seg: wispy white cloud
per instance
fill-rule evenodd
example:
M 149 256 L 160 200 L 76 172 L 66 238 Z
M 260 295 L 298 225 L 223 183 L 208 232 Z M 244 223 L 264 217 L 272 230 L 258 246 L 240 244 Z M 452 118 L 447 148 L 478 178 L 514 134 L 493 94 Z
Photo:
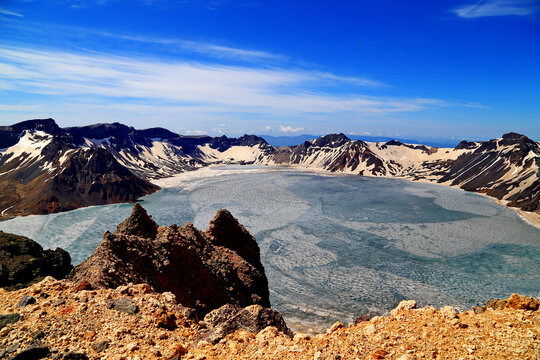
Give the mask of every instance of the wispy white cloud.
M 286 57 L 281 55 L 258 50 L 244 49 L 216 44 L 205 42 L 200 42 L 188 40 L 171 38 L 164 38 L 123 34 L 106 32 L 89 30 L 77 29 L 80 31 L 90 32 L 97 35 L 128 41 L 155 44 L 172 47 L 189 52 L 202 54 L 217 58 L 227 58 L 239 60 L 267 60 L 271 59 L 278 60 L 282 60 Z
M 351 135 L 360 136 L 358 135 L 371 136 L 372 134 L 372 133 L 368 131 L 364 131 L 360 133 L 356 132 L 350 132 L 347 134 Z
M 271 131 L 272 131 L 272 127 L 268 125 L 264 127 L 263 130 L 264 131 L 268 132 Z
M 290 133 L 294 133 L 305 130 L 304 129 L 304 127 L 297 127 L 295 128 L 290 126 L 286 126 L 280 125 L 279 128 L 281 132 L 287 133 L 292 132 Z
M 262 51 L 241 49 L 232 47 L 199 42 L 187 41 L 179 41 L 179 44 L 182 48 L 196 52 L 205 54 L 216 57 L 236 58 L 243 59 L 284 59 L 284 56 Z
M 384 83 L 363 77 L 359 78 L 360 77 L 348 77 L 338 76 L 334 74 L 330 73 L 320 73 L 321 78 L 325 78 L 330 80 L 349 83 L 353 84 L 357 86 L 374 87 L 380 87 L 389 86 Z
M 460 17 L 470 19 L 482 17 L 505 16 L 513 15 L 516 16 L 527 16 L 535 13 L 539 10 L 538 2 L 533 0 L 482 0 L 472 4 L 466 5 L 453 9 L 453 12 Z
M 206 135 L 208 133 L 207 131 L 199 130 L 186 130 L 185 133 L 187 135 Z
M 159 47 L 163 52 L 186 57 L 190 55 L 200 55 L 217 61 L 225 59 L 234 61 L 276 63 L 287 61 L 288 57 L 284 55 L 255 49 L 236 47 L 221 43 L 214 43 L 210 41 L 197 41 L 182 38 L 153 36 L 105 31 L 80 27 L 25 21 L 21 19 L 12 19 L 10 23 L 2 24 L 13 33 L 24 34 L 29 37 L 39 36 L 43 28 L 47 28 L 48 33 L 67 40 L 79 42 L 81 37 L 93 39 L 93 41 L 119 41 L 119 46 L 128 45 L 130 49 L 136 44 L 145 46 L 152 45 Z M 6 14 L 23 16 L 6 10 Z M 75 2 L 75 6 L 84 6 L 80 3 Z M 351 82 L 357 81 L 353 78 L 349 78 Z M 0 16 L 3 12 L 0 7 Z M 329 78 L 333 75 L 328 73 Z M 363 81 L 369 79 L 359 79 Z
M 253 67 L 166 61 L 114 56 L 107 54 L 80 54 L 47 50 L 40 51 L 17 47 L 4 46 L 0 51 L 0 90 L 5 94 L 26 93 L 31 100 L 16 105 L 36 105 L 35 98 L 49 105 L 39 109 L 28 109 L 28 114 L 39 113 L 43 116 L 51 116 L 59 112 L 67 116 L 104 121 L 118 121 L 136 119 L 187 119 L 208 124 L 207 129 L 223 130 L 218 124 L 225 122 L 248 128 L 259 129 L 264 125 L 290 120 L 328 121 L 349 114 L 356 116 L 369 115 L 387 115 L 393 113 L 412 112 L 443 106 L 458 106 L 436 99 L 366 96 L 354 93 L 336 95 L 318 90 L 319 86 L 327 84 L 329 76 L 316 71 Z M 279 126 L 280 132 L 300 132 L 301 127 Z M 333 81 L 339 82 L 340 77 L 336 76 Z
M 5 15 L 19 17 L 23 17 L 23 15 L 19 13 L 12 11 L 6 9 L 0 8 L 0 15 Z
M 8 105 L 0 104 L 0 111 L 13 112 L 25 112 L 39 110 L 39 106 L 33 105 Z

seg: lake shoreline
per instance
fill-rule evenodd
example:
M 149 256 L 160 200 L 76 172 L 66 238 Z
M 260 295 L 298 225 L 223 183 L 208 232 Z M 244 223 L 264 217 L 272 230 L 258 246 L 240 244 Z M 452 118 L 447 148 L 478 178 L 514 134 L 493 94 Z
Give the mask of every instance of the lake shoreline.
M 435 182 L 428 179 L 416 179 L 408 177 L 394 176 L 380 176 L 360 175 L 352 173 L 340 173 L 332 172 L 327 170 L 310 168 L 296 166 L 278 165 L 260 165 L 254 164 L 254 166 L 260 166 L 260 169 L 238 170 L 231 172 L 224 172 L 217 174 L 207 174 L 207 176 L 192 176 L 196 173 L 208 172 L 213 168 L 227 166 L 222 164 L 212 164 L 195 170 L 182 173 L 165 178 L 163 178 L 149 181 L 163 188 L 174 187 L 181 186 L 182 183 L 201 178 L 220 176 L 228 174 L 241 173 L 249 173 L 271 171 L 294 170 L 321 175 L 332 176 L 362 176 L 370 178 L 374 178 L 397 179 L 409 181 L 415 183 L 425 183 L 458 189 L 467 192 L 458 186 L 449 185 Z M 540 213 L 534 212 L 528 212 L 516 207 L 511 207 L 507 206 L 507 201 L 498 199 L 481 192 L 468 192 L 483 196 L 491 200 L 497 204 L 513 211 L 527 224 L 536 228 L 540 229 Z M 250 165 L 232 165 L 235 166 L 252 166 Z

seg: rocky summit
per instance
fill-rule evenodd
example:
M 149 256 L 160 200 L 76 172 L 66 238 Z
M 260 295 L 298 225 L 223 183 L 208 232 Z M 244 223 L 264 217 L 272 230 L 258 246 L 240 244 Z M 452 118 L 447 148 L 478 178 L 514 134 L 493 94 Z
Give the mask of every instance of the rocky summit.
M 159 292 L 171 292 L 182 305 L 192 308 L 201 316 L 226 304 L 242 307 L 253 305 L 270 306 L 268 284 L 264 269 L 260 261 L 259 247 L 252 235 L 226 210 L 219 210 L 205 232 L 201 232 L 190 223 L 180 227 L 174 224 L 169 226 L 158 226 L 139 203 L 134 206 L 130 217 L 120 224 L 114 233 L 105 232 L 102 242 L 87 260 L 75 268 L 72 278 L 75 282 L 86 283 L 93 288 L 113 288 L 130 283 L 147 283 Z

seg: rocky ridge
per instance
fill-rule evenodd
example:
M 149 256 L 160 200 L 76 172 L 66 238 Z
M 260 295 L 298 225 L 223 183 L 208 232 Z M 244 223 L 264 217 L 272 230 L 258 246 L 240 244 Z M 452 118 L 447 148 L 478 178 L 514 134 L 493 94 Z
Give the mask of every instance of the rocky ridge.
M 93 125 L 81 127 L 60 128 L 53 119 L 35 119 L 8 126 L 0 127 L 0 218 L 32 214 L 44 214 L 70 210 L 85 206 L 124 202 L 133 202 L 140 197 L 157 191 L 159 187 L 151 183 L 149 179 L 168 176 L 224 160 L 218 158 L 232 149 L 230 160 L 240 163 L 253 163 L 245 156 L 235 160 L 240 153 L 234 149 L 245 147 L 252 148 L 254 154 L 273 150 L 262 138 L 247 135 L 237 139 L 224 137 L 214 138 L 207 136 L 182 136 L 161 128 L 138 130 L 118 123 Z
M 452 149 L 445 149 L 420 145 L 405 144 L 394 140 L 383 143 L 368 143 L 360 140 L 352 141 L 343 134 L 328 135 L 296 146 L 279 148 L 274 152 L 265 157 L 263 163 L 270 165 L 282 165 L 344 173 L 373 176 L 406 178 L 415 181 L 426 181 L 458 187 L 465 190 L 482 193 L 502 201 L 509 206 L 532 212 L 540 212 L 540 144 L 523 135 L 509 132 L 501 138 L 483 142 L 462 142 Z
M 540 224 L 540 145 L 522 134 L 506 133 L 500 138 L 482 142 L 462 142 L 454 148 L 439 148 L 422 145 L 406 144 L 394 140 L 374 143 L 359 140 L 353 141 L 343 134 L 331 134 L 294 146 L 274 148 L 263 139 L 254 135 L 245 135 L 239 138 L 199 136 L 182 136 L 161 128 L 139 130 L 117 123 L 62 129 L 51 119 L 27 121 L 7 127 L 0 127 L 1 146 L 0 159 L 0 218 L 35 213 L 39 214 L 70 210 L 78 207 L 116 202 L 129 202 L 159 189 L 150 181 L 213 164 L 256 164 L 276 166 L 286 166 L 368 176 L 397 177 L 418 181 L 427 181 L 456 187 L 490 196 L 511 207 L 528 212 L 530 219 Z
M 113 288 L 130 283 L 147 283 L 159 292 L 171 292 L 182 305 L 195 309 L 199 317 L 226 304 L 242 307 L 253 305 L 270 306 L 268 283 L 260 258 L 260 250 L 253 236 L 226 210 L 219 210 L 211 221 L 208 229 L 204 232 L 199 231 L 190 223 L 180 227 L 174 224 L 170 226 L 158 226 L 146 212 L 140 204 L 136 203 L 130 216 L 119 225 L 114 233 L 105 232 L 102 242 L 88 259 L 76 267 L 70 278 L 76 282 L 85 282 L 92 288 Z
M 404 301 L 386 317 L 360 318 L 347 326 L 337 322 L 323 334 L 311 335 L 299 333 L 292 335 L 260 320 L 269 318 L 254 304 L 239 316 L 234 307 L 221 309 L 215 314 L 211 313 L 201 321 L 196 321 L 191 310 L 179 305 L 172 293 L 157 293 L 147 284 L 127 284 L 114 289 L 85 290 L 84 287 L 66 280 L 58 281 L 48 277 L 41 282 L 24 289 L 13 292 L 0 291 L 0 357 L 16 359 L 159 359 L 356 359 L 537 359 L 540 352 L 540 313 L 537 300 L 514 294 L 507 300 L 497 300 L 491 304 L 458 314 L 450 306 L 439 309 L 428 307 L 417 309 L 414 300 Z M 233 331 L 225 331 L 229 326 L 223 324 L 236 316 L 239 325 Z M 36 302 L 20 307 L 16 306 L 24 296 L 33 298 Z

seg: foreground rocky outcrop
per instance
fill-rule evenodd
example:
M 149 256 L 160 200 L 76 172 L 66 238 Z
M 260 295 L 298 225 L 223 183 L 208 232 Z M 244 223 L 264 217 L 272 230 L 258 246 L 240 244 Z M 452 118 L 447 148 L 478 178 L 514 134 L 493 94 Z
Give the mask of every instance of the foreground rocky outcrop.
M 66 277 L 72 269 L 70 254 L 59 248 L 55 250 L 45 250 L 37 243 L 32 240 L 25 237 L 7 233 L 0 231 L 0 287 L 8 289 L 18 289 L 26 287 L 33 283 L 40 281 L 47 276 L 52 276 L 59 279 Z
M 190 223 L 180 227 L 176 225 L 158 227 L 138 202 L 134 207 L 131 216 L 119 225 L 114 233 L 105 232 L 102 242 L 89 258 L 75 268 L 72 278 L 75 282 L 86 282 L 93 288 L 113 288 L 130 283 L 147 283 L 160 292 L 171 292 L 179 303 L 187 307 L 194 308 L 201 316 L 228 303 L 242 308 L 253 304 L 270 307 L 268 283 L 260 258 L 259 248 L 255 240 L 243 226 L 226 210 L 219 210 L 205 232 L 201 232 Z
M 201 322 L 195 319 L 191 310 L 179 305 L 171 293 L 157 293 L 147 284 L 130 284 L 111 289 L 83 290 L 79 285 L 66 280 L 57 281 L 50 277 L 41 282 L 21 290 L 9 292 L 0 289 L 0 358 L 15 359 L 152 359 L 391 359 L 407 360 L 416 359 L 537 359 L 540 352 L 540 310 L 535 310 L 538 300 L 514 294 L 508 300 L 499 300 L 479 309 L 457 313 L 451 306 L 440 309 L 429 307 L 417 309 L 415 300 L 404 301 L 386 317 L 360 318 L 353 324 L 346 326 L 338 322 L 323 334 L 311 335 L 297 333 L 293 337 L 274 326 L 261 327 L 268 315 L 256 305 L 242 311 L 230 305 L 210 313 Z M 230 332 L 223 330 L 241 318 L 248 319 Z M 25 297 L 31 297 L 35 302 L 19 307 L 19 301 Z M 251 328 L 258 322 L 260 326 Z

